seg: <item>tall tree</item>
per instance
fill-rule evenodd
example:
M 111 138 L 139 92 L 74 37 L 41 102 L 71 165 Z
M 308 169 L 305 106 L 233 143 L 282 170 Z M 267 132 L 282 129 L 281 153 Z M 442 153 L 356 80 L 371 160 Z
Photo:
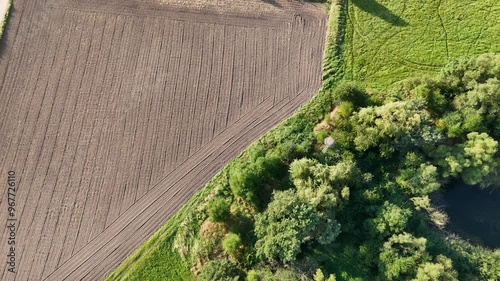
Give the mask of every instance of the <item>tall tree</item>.
M 274 193 L 273 199 L 265 211 L 257 216 L 255 224 L 255 233 L 258 239 L 255 246 L 258 257 L 265 260 L 281 261 L 286 263 L 294 260 L 301 251 L 301 244 L 309 238 L 316 227 L 318 223 L 319 219 L 312 206 L 298 197 L 294 190 L 288 190 L 284 191 L 279 191 Z

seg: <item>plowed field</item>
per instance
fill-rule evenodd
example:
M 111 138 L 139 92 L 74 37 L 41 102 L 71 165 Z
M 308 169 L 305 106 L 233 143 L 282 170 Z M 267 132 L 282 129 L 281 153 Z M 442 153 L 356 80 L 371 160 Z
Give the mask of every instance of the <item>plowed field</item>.
M 15 273 L 9 272 L 7 263 L 9 230 L 3 227 L 0 244 L 0 280 L 100 280 L 171 216 L 183 203 L 227 162 L 260 135 L 288 116 L 315 93 L 320 86 L 322 53 L 327 18 L 321 6 L 283 1 L 231 1 L 233 5 L 219 5 L 217 1 L 192 1 L 187 7 L 179 0 L 118 0 L 15 0 L 0 49 L 0 184 L 0 222 L 15 218 Z M 9 218 L 7 179 L 8 171 L 15 171 L 15 214 Z

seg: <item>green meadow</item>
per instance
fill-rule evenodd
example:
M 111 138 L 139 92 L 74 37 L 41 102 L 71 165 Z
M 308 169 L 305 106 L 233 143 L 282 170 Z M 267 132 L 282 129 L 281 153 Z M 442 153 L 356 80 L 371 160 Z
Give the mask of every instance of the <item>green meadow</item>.
M 451 60 L 478 54 L 492 52 L 500 52 L 500 2 L 493 0 L 421 0 L 405 1 L 383 0 L 350 0 L 347 9 L 346 33 L 344 50 L 345 66 L 345 78 L 362 82 L 365 86 L 383 89 L 394 83 L 421 73 L 431 74 L 436 73 Z

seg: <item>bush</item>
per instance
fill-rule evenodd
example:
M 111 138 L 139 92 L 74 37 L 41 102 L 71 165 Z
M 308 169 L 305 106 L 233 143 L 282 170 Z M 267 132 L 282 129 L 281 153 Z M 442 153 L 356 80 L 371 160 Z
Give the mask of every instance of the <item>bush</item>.
M 215 260 L 211 261 L 204 266 L 202 270 L 197 279 L 199 281 L 236 281 L 240 280 L 240 276 L 241 272 L 236 265 L 228 260 L 222 259 L 218 259 L 220 260 Z
M 338 103 L 346 101 L 353 104 L 355 108 L 364 107 L 369 105 L 369 97 L 364 89 L 360 86 L 355 83 L 351 82 L 344 82 L 336 87 L 331 93 L 333 99 Z
M 247 274 L 246 281 L 259 281 L 261 280 L 259 276 L 255 270 L 250 270 Z
M 230 216 L 230 205 L 232 204 L 225 199 L 220 197 L 217 197 L 209 204 L 207 210 L 209 217 L 212 222 L 224 222 L 228 220 Z
M 242 241 L 239 235 L 235 233 L 228 233 L 222 242 L 222 246 L 225 252 L 235 259 L 238 259 L 240 255 L 240 250 L 242 246 Z

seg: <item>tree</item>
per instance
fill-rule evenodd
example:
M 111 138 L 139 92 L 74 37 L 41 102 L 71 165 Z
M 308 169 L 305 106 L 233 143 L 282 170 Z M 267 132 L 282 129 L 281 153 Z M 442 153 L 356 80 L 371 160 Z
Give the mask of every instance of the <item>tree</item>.
M 465 183 L 473 185 L 480 183 L 490 174 L 495 173 L 499 165 L 500 161 L 496 156 L 498 149 L 498 142 L 485 133 L 480 133 L 474 132 L 467 135 L 468 140 L 465 143 L 453 146 L 448 146 L 442 145 L 438 147 L 434 155 L 437 161 L 437 165 L 443 168 L 443 177 L 456 177 L 460 176 Z
M 458 276 L 457 272 L 453 268 L 451 260 L 445 256 L 441 255 L 438 255 L 435 262 L 427 262 L 420 264 L 417 270 L 416 278 L 412 279 L 412 281 L 453 281 L 458 280 L 457 276 Z
M 477 84 L 469 91 L 457 95 L 453 101 L 454 111 L 448 113 L 444 116 L 443 121 L 449 137 L 461 137 L 465 134 L 472 132 L 486 132 L 496 138 L 500 138 L 500 81 L 496 78 L 491 78 L 485 82 Z
M 348 194 L 348 186 L 356 186 L 358 182 L 359 171 L 353 161 L 344 161 L 332 166 L 322 164 L 315 160 L 304 158 L 303 159 L 293 161 L 290 166 L 290 174 L 294 184 L 296 186 L 299 197 L 313 205 L 318 212 L 324 212 L 338 206 L 343 198 L 340 193 Z
M 292 190 L 280 191 L 274 193 L 273 199 L 266 210 L 257 216 L 255 224 L 255 233 L 258 239 L 255 246 L 258 257 L 265 260 L 275 260 L 285 262 L 290 262 L 299 254 L 301 245 L 311 234 L 316 227 L 319 219 L 315 213 L 311 205 L 299 198 L 293 189 Z
M 235 195 L 240 197 L 249 203 L 256 205 L 258 204 L 257 192 L 259 188 L 260 180 L 258 171 L 254 167 L 253 165 L 246 167 L 242 164 L 231 167 L 229 174 L 229 184 L 232 191 Z
M 428 261 L 430 258 L 426 250 L 426 238 L 416 238 L 406 232 L 402 234 L 397 234 L 390 237 L 388 241 L 384 243 L 380 256 L 379 268 L 381 272 L 387 280 L 408 280 L 415 276 L 418 264 Z
M 336 281 L 336 278 L 335 274 L 330 274 L 328 278 L 327 279 L 320 268 L 318 268 L 313 276 L 314 281 Z
M 232 204 L 225 199 L 221 197 L 216 197 L 216 198 L 212 200 L 209 204 L 207 208 L 207 210 L 209 217 L 212 222 L 224 222 L 228 220 L 230 216 L 230 205 Z
M 424 108 L 425 103 L 421 100 L 408 100 L 404 101 L 391 102 L 381 106 L 373 107 L 366 107 L 361 109 L 351 117 L 351 122 L 355 127 L 355 132 L 356 136 L 354 142 L 356 149 L 360 151 L 365 151 L 374 147 L 378 147 L 382 156 L 389 156 L 395 151 L 394 145 L 405 136 L 410 135 L 421 136 L 423 128 L 428 124 L 430 117 L 429 113 Z M 414 140 L 412 145 L 421 145 L 426 141 Z
M 308 277 L 303 274 L 297 272 L 292 269 L 286 268 L 280 268 L 275 272 L 274 276 L 274 280 L 277 281 L 311 281 Z
M 386 201 L 383 205 L 379 210 L 376 218 L 371 221 L 371 225 L 372 224 L 376 233 L 385 237 L 395 234 L 401 233 L 405 229 L 408 219 L 411 214 L 411 209 L 404 209 L 394 204 L 390 203 Z
M 481 55 L 467 59 L 463 59 L 451 62 L 441 72 L 439 79 L 449 90 L 450 93 L 462 93 L 475 87 L 479 83 L 483 83 L 489 79 L 494 78 L 500 79 L 500 54 L 481 54 Z
M 406 169 L 401 170 L 399 175 L 396 177 L 396 181 L 400 187 L 408 193 L 412 195 L 426 195 L 432 192 L 437 191 L 440 187 L 438 175 L 437 167 L 430 164 L 426 164 L 422 163 L 418 168 L 410 167 Z
M 290 166 L 290 172 L 293 182 L 297 189 L 298 197 L 312 205 L 319 218 L 319 221 L 315 231 L 314 237 L 320 244 L 324 245 L 332 243 L 340 233 L 341 229 L 340 225 L 335 218 L 335 213 L 339 208 L 343 200 L 347 200 L 350 193 L 348 185 L 355 186 L 358 180 L 352 178 L 358 178 L 359 171 L 353 161 L 344 161 L 332 166 L 324 165 L 315 160 L 304 158 L 293 162 Z
M 240 236 L 238 234 L 230 232 L 224 238 L 222 242 L 222 246 L 225 252 L 235 259 L 238 259 L 242 245 L 242 241 Z
M 240 197 L 255 207 L 260 208 L 267 202 L 268 197 L 271 193 L 265 183 L 274 180 L 286 171 L 283 164 L 277 155 L 269 153 L 264 156 L 258 157 L 253 162 L 241 162 L 231 167 L 229 174 L 229 184 L 233 194 Z
M 204 265 L 201 272 L 196 280 L 203 281 L 236 281 L 240 280 L 240 271 L 236 265 L 228 260 L 222 259 L 213 260 Z
M 313 276 L 314 281 L 324 281 L 325 279 L 325 277 L 321 269 L 319 268 L 318 268 Z

